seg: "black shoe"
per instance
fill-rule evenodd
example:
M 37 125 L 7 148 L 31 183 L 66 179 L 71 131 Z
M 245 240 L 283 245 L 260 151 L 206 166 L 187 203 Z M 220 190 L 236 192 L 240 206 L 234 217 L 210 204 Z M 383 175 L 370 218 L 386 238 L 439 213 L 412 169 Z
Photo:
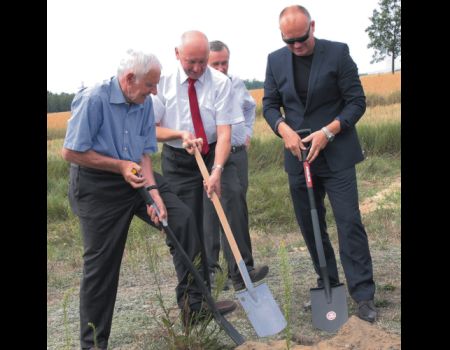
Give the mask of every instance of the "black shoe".
M 360 301 L 358 304 L 358 317 L 362 319 L 363 320 L 373 323 L 376 319 L 377 315 L 377 311 L 373 300 L 368 300 L 366 301 Z
M 249 275 L 253 283 L 257 282 L 261 280 L 266 277 L 267 273 L 268 275 L 269 268 L 267 265 L 263 265 L 255 268 L 253 270 L 249 271 Z M 241 276 L 239 275 L 238 279 L 232 281 L 235 291 L 241 290 L 245 288 L 245 284 Z
M 230 313 L 236 309 L 237 305 L 234 301 L 230 300 L 221 300 L 223 301 L 218 301 L 215 303 L 218 310 L 222 315 L 226 315 L 226 314 Z
M 212 319 L 213 315 L 210 309 L 206 303 L 197 303 L 192 305 L 186 310 L 186 308 L 181 311 L 182 322 L 185 327 L 192 326 L 202 322 L 208 321 Z M 225 315 L 232 312 L 236 309 L 237 305 L 234 301 L 228 300 L 222 300 L 215 303 L 218 310 L 220 314 Z

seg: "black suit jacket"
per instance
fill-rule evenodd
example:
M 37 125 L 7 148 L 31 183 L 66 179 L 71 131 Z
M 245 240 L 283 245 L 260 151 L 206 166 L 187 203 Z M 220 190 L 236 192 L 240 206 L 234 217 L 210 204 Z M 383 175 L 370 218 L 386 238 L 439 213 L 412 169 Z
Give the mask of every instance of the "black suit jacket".
M 284 120 L 292 129 L 299 130 L 305 120 L 313 132 L 332 122 L 338 116 L 341 123 L 341 132 L 322 150 L 331 171 L 337 171 L 353 166 L 364 159 L 356 131 L 355 124 L 365 112 L 366 106 L 365 97 L 356 65 L 350 56 L 348 46 L 343 43 L 315 39 L 315 46 L 308 86 L 306 105 L 302 103 L 295 88 L 292 53 L 286 46 L 268 55 L 264 87 L 263 108 L 264 117 L 273 130 L 278 119 L 282 116 L 280 108 L 284 108 Z M 285 148 L 285 170 L 289 173 L 299 173 L 304 172 L 301 163 Z

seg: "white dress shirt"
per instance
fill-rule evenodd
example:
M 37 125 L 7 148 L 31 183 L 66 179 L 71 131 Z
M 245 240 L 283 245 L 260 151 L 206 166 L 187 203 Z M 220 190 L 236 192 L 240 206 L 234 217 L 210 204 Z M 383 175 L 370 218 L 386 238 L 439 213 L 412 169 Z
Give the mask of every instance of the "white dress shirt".
M 244 118 L 242 114 L 235 116 L 232 115 L 232 107 L 231 82 L 229 78 L 217 70 L 207 67 L 204 73 L 195 83 L 196 92 L 201 116 L 207 139 L 210 144 L 217 141 L 217 125 L 228 125 L 243 122 Z M 180 63 L 178 61 L 178 67 L 175 72 L 166 75 L 163 73 L 157 88 L 158 94 L 152 95 L 155 119 L 155 122 L 160 124 L 160 126 L 176 130 L 189 131 L 195 135 L 189 104 L 188 91 L 188 77 L 184 71 Z M 164 142 L 170 146 L 178 148 L 182 148 L 182 139 L 177 139 Z
M 233 109 L 233 115 L 243 114 L 245 120 L 241 123 L 232 125 L 231 145 L 234 146 L 245 145 L 247 137 L 251 138 L 253 131 L 253 127 L 255 120 L 256 103 L 248 91 L 243 81 L 236 76 L 228 75 L 232 82 L 233 107 L 238 110 Z

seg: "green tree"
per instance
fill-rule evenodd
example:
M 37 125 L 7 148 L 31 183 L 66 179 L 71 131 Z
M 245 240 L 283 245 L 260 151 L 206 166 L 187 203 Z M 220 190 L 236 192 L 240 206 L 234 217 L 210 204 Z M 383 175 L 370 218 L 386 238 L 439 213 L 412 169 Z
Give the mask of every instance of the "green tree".
M 380 11 L 374 9 L 372 17 L 368 17 L 373 23 L 365 30 L 368 34 L 370 41 L 367 48 L 373 48 L 375 51 L 373 55 L 371 63 L 382 61 L 387 55 L 392 57 L 392 74 L 395 70 L 395 59 L 401 55 L 401 4 L 400 0 L 380 0 L 379 4 L 380 8 Z
M 257 89 L 259 89 L 264 87 L 264 83 L 263 81 L 259 81 L 255 79 L 251 80 L 245 79 L 243 81 L 245 85 L 248 90 Z
M 76 94 L 69 94 L 65 93 L 55 94 L 51 92 L 47 91 L 47 113 L 69 111 L 71 106 L 71 103 L 75 95 Z

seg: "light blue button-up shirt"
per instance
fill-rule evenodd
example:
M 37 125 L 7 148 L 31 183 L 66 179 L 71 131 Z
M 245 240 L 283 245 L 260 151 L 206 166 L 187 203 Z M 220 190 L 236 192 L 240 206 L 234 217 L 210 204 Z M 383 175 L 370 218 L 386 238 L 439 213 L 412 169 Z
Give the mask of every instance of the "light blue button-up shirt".
M 243 114 L 245 121 L 237 124 L 232 124 L 231 145 L 234 146 L 239 146 L 245 144 L 247 137 L 251 138 L 253 133 L 253 126 L 255 121 L 256 103 L 246 88 L 244 82 L 240 78 L 229 75 L 232 82 L 233 111 L 232 115 L 236 117 L 239 113 Z
M 127 103 L 119 85 L 117 78 L 113 77 L 110 81 L 82 90 L 75 96 L 71 106 L 71 116 L 69 120 L 64 143 L 65 148 L 75 151 L 83 152 L 91 150 L 112 158 L 140 162 L 143 154 L 157 152 L 158 148 L 157 144 L 152 99 L 148 96 L 142 104 L 131 104 Z

